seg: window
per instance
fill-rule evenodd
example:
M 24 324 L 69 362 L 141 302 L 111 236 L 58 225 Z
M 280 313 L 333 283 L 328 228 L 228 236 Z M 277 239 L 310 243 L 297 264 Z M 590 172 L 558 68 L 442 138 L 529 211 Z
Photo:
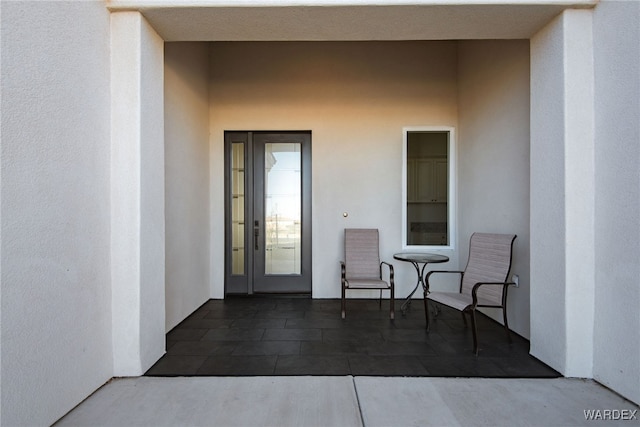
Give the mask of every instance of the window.
M 453 247 L 455 232 L 454 222 L 455 214 L 455 182 L 454 178 L 455 164 L 455 150 L 454 129 L 450 127 L 403 128 L 403 249 L 420 249 L 430 247 L 443 249 Z

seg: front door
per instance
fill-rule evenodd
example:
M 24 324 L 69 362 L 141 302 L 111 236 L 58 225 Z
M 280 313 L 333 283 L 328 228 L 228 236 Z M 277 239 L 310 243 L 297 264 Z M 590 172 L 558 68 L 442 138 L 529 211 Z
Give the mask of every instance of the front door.
M 226 245 L 225 252 L 225 294 L 282 293 L 311 294 L 311 132 L 225 132 Z

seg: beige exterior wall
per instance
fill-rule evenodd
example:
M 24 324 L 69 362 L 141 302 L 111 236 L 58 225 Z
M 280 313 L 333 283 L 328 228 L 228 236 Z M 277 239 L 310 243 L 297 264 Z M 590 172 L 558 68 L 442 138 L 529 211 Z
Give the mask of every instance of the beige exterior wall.
M 595 112 L 595 173 L 595 302 L 593 378 L 635 402 L 640 403 L 640 348 L 639 342 L 640 320 L 640 229 L 640 66 L 640 2 L 602 2 L 594 12 Z
M 111 178 L 110 182 L 111 220 L 111 286 L 113 362 L 114 376 L 130 376 L 141 375 L 163 355 L 165 350 L 165 272 L 164 109 L 164 42 L 141 14 L 134 12 L 119 12 L 111 15 L 111 115 Z
M 531 327 L 532 340 L 531 353 L 567 376 L 590 376 L 592 372 L 593 336 L 594 254 L 593 226 L 594 214 L 593 55 L 591 39 L 592 12 L 571 10 L 564 13 L 550 23 L 532 39 L 532 60 L 531 199 L 531 225 L 532 241 L 531 264 L 532 273 L 531 304 L 533 313 Z
M 514 243 L 512 273 L 519 275 L 519 288 L 510 287 L 508 291 L 509 328 L 529 338 L 530 246 L 529 219 L 530 215 L 529 196 L 530 103 L 529 40 L 501 40 L 497 41 L 461 41 L 459 45 L 458 100 L 459 122 L 458 168 L 459 196 L 459 244 L 461 268 L 468 257 L 469 236 L 476 231 L 514 233 L 517 237 Z M 486 313 L 502 323 L 502 310 L 485 309 Z
M 165 47 L 164 87 L 165 101 L 165 208 L 166 252 L 165 278 L 166 316 L 165 320 L 166 330 L 170 330 L 207 300 L 210 294 L 209 283 L 209 248 L 210 244 L 209 225 L 209 105 L 208 91 L 209 79 L 208 45 L 204 43 L 167 43 Z
M 110 137 L 109 14 L 102 2 L 1 2 L 1 145 L 1 295 L 1 425 L 50 425 L 113 376 L 110 259 Z

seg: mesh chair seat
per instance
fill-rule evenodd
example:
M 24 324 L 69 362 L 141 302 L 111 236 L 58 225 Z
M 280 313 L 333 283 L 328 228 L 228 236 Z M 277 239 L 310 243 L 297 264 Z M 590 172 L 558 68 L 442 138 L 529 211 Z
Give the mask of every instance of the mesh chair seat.
M 459 311 L 463 311 L 473 304 L 473 300 L 471 294 L 465 294 L 449 292 L 435 292 L 429 294 L 428 299 L 432 301 L 437 302 L 455 309 Z M 495 305 L 492 301 L 478 297 L 478 305 L 480 306 Z
M 358 289 L 389 289 L 390 285 L 386 281 L 378 279 L 363 279 L 354 278 L 350 279 L 345 279 L 345 285 L 347 288 Z

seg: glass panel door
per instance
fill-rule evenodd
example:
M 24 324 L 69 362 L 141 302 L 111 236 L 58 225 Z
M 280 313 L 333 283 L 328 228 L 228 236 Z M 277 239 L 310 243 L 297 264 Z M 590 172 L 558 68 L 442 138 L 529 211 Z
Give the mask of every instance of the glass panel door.
M 264 171 L 265 175 L 264 186 L 265 216 L 265 274 L 301 274 L 301 184 L 301 143 L 266 143 L 264 147 Z
M 311 136 L 310 132 L 225 132 L 226 184 L 225 293 L 230 294 L 273 293 L 311 293 Z

